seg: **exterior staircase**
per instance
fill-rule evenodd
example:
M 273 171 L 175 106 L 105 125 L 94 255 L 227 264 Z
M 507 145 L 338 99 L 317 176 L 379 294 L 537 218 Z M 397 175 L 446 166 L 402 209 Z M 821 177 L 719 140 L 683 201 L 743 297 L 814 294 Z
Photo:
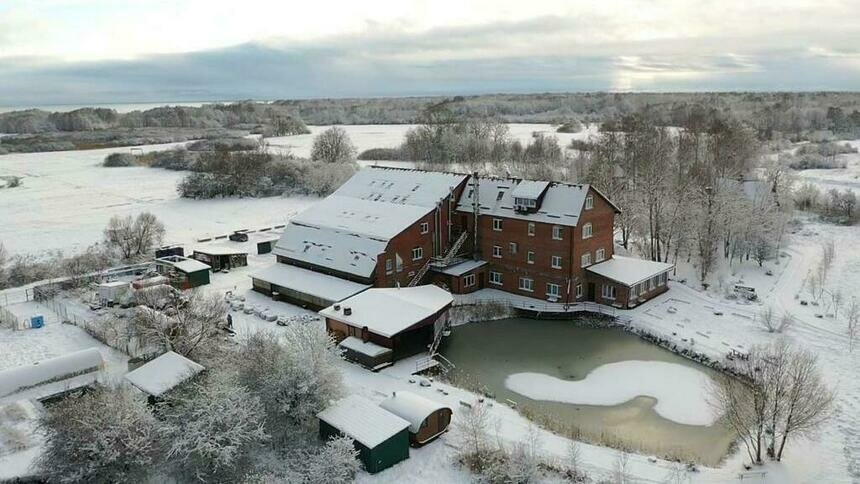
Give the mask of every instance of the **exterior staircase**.
M 434 259 L 432 258 L 427 261 L 415 275 L 408 285 L 408 287 L 413 287 L 418 285 L 431 267 L 432 266 L 446 267 L 452 263 L 456 258 L 459 251 L 462 247 L 468 237 L 468 232 L 464 231 L 454 243 L 445 255 L 441 258 Z

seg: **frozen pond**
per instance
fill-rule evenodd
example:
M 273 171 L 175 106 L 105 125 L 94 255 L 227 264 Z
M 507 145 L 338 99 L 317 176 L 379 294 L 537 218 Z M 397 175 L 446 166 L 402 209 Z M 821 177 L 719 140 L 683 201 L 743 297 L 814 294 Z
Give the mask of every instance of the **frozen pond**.
M 733 438 L 729 430 L 717 423 L 705 401 L 711 370 L 619 330 L 582 328 L 568 321 L 541 321 L 515 318 L 501 321 L 474 323 L 456 327 L 443 346 L 442 353 L 457 366 L 452 377 L 458 384 L 472 388 L 477 385 L 492 393 L 498 402 L 513 401 L 533 419 L 550 419 L 556 427 L 578 429 L 588 440 L 609 442 L 614 441 L 647 454 L 683 456 L 713 466 L 726 454 Z

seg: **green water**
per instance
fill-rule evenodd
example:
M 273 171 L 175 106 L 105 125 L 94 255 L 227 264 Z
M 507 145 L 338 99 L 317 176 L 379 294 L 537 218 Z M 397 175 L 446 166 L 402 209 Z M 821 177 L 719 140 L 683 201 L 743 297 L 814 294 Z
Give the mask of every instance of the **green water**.
M 727 452 L 733 439 L 731 431 L 722 425 L 700 426 L 680 424 L 663 418 L 653 410 L 656 399 L 642 396 L 615 406 L 594 406 L 532 400 L 505 387 L 504 383 L 507 375 L 523 372 L 543 373 L 569 380 L 583 379 L 592 370 L 602 365 L 630 360 L 662 361 L 692 367 L 712 376 L 712 370 L 618 329 L 599 329 L 580 327 L 569 321 L 542 321 L 519 318 L 476 323 L 455 327 L 451 336 L 446 339 L 441 351 L 456 367 L 450 376 L 455 383 L 471 388 L 483 387 L 501 403 L 509 399 L 517 403 L 519 408 L 536 420 L 548 420 L 557 429 L 578 428 L 585 440 L 600 442 L 613 441 L 638 452 L 662 456 L 675 456 L 709 465 L 716 465 Z

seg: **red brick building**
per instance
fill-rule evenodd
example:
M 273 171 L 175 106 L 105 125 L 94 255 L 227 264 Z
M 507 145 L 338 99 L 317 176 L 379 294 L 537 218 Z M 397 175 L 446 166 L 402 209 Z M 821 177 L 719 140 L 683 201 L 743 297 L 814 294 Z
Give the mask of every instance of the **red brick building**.
M 550 302 L 570 304 L 586 300 L 627 309 L 667 290 L 666 274 L 672 265 L 614 256 L 614 216 L 620 210 L 596 189 L 588 185 L 475 176 L 387 168 L 369 167 L 363 169 L 332 195 L 293 219 L 274 249 L 279 264 L 253 275 L 255 289 L 307 306 L 324 307 L 370 287 L 392 287 L 431 282 L 458 294 L 489 288 Z

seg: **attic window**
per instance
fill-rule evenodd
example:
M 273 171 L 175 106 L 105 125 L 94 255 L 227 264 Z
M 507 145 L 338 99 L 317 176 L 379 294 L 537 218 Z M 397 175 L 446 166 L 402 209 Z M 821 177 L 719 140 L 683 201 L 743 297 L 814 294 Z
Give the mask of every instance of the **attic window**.
M 495 200 L 499 201 L 502 200 L 502 199 L 504 195 L 504 191 L 499 191 L 497 195 L 497 199 Z

